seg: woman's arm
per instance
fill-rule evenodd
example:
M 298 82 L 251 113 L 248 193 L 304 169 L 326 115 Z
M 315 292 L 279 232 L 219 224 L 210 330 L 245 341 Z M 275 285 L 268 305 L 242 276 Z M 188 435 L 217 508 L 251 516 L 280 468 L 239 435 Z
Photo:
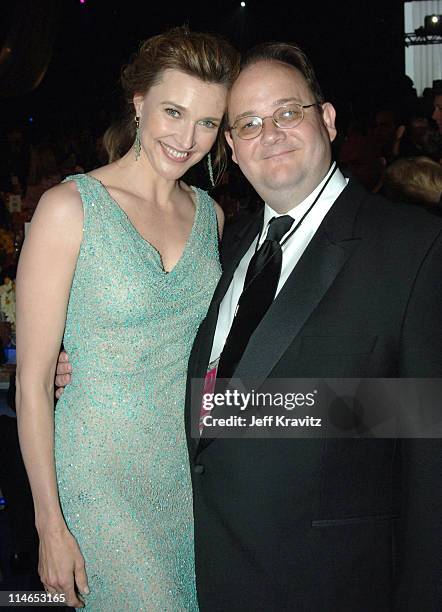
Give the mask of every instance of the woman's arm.
M 73 183 L 56 186 L 44 194 L 33 217 L 29 234 L 25 241 L 19 262 L 17 278 L 17 413 L 20 444 L 34 499 L 36 526 L 40 539 L 40 555 L 39 570 L 42 581 L 49 590 L 66 593 L 68 605 L 78 607 L 84 605 L 74 591 L 74 579 L 81 593 L 86 591 L 87 585 L 83 559 L 73 536 L 69 533 L 60 508 L 55 472 L 54 451 L 54 372 L 64 330 L 68 298 L 82 237 L 83 214 L 81 201 Z

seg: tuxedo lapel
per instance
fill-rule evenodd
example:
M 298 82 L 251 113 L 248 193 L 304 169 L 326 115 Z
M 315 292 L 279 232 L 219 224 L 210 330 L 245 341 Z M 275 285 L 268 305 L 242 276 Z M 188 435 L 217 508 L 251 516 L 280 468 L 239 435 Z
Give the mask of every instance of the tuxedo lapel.
M 355 222 L 362 195 L 366 194 L 358 188 L 350 184 L 340 195 L 327 215 L 282 289 L 252 336 L 235 372 L 235 377 L 242 379 L 253 379 L 255 385 L 259 387 L 299 333 L 305 323 L 333 283 L 343 266 L 352 255 L 360 243 L 360 239 L 355 233 Z
M 235 232 L 228 238 L 228 243 L 222 250 L 222 256 L 224 267 L 222 276 L 216 288 L 206 317 L 201 327 L 196 340 L 197 347 L 199 351 L 198 363 L 201 364 L 205 372 L 208 364 L 218 317 L 218 313 L 220 304 L 231 283 L 235 270 L 261 228 L 263 215 L 262 210 L 258 215 L 254 216 L 248 224 L 239 232 Z
M 359 244 L 359 239 L 348 240 L 343 244 L 332 244 L 323 229 L 312 241 L 299 262 L 251 338 L 234 375 L 238 379 L 253 379 L 254 389 L 258 388 L 267 377 L 301 330 L 305 323 L 333 283 L 343 266 Z
M 232 227 L 232 236 L 227 235 L 221 249 L 221 259 L 223 267 L 223 274 L 214 293 L 212 304 L 218 307 L 229 287 L 236 269 L 238 265 L 262 227 L 263 221 L 263 210 L 254 215 L 250 220 L 242 229 L 236 231 Z
M 191 379 L 203 379 L 207 371 L 218 317 L 219 306 L 229 287 L 236 269 L 238 265 L 262 227 L 263 219 L 263 211 L 261 210 L 239 229 L 232 228 L 227 230 L 221 250 L 221 258 L 223 265 L 223 273 L 215 291 L 207 314 L 196 336 L 189 363 L 187 400 L 186 405 L 186 427 L 194 452 L 198 445 L 198 440 L 191 437 L 191 427 L 192 419 L 196 419 L 199 414 L 199 406 L 194 406 L 193 402 L 199 394 L 190 392 Z
M 341 194 L 324 220 L 280 292 L 252 336 L 234 374 L 234 378 L 253 382 L 253 389 L 258 389 L 302 329 L 305 323 L 333 283 L 343 266 L 357 249 L 361 239 L 355 233 L 355 221 L 361 198 L 366 193 L 350 184 Z M 207 438 L 200 441 L 198 452 L 207 447 L 213 439 Z

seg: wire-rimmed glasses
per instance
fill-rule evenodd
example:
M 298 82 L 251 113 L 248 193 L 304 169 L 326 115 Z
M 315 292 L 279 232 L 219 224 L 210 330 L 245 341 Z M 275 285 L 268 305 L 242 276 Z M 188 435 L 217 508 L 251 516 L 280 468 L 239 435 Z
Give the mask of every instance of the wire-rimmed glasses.
M 297 103 L 291 103 L 279 107 L 272 115 L 264 117 L 254 116 L 245 116 L 238 118 L 235 122 L 228 130 L 235 131 L 238 137 L 244 140 L 252 139 L 260 135 L 263 128 L 263 124 L 265 119 L 271 118 L 275 126 L 284 129 L 288 129 L 296 127 L 301 123 L 304 117 L 304 109 L 316 106 L 320 106 L 318 102 L 306 105 L 302 105 Z

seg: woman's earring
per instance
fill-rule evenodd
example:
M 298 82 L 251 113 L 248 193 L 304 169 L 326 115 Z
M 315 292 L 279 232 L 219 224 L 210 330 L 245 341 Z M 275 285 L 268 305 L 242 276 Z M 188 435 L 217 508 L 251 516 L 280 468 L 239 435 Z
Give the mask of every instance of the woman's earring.
M 215 183 L 214 179 L 212 163 L 211 154 L 209 151 L 207 158 L 207 164 L 209 176 L 212 187 L 215 187 Z
M 139 158 L 141 153 L 141 149 L 140 128 L 140 120 L 139 115 L 135 117 L 136 128 L 136 132 L 134 144 L 135 155 L 135 159 L 137 162 Z

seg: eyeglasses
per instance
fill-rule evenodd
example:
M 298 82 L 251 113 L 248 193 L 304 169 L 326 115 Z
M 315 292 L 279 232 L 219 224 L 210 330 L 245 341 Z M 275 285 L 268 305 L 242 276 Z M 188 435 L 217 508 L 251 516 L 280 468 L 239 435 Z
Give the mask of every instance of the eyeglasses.
M 255 138 L 261 134 L 263 127 L 264 119 L 271 118 L 275 126 L 284 129 L 294 128 L 300 124 L 304 117 L 304 109 L 316 106 L 320 107 L 320 103 L 314 103 L 307 105 L 303 105 L 294 103 L 282 106 L 275 111 L 272 115 L 264 117 L 252 116 L 247 116 L 241 117 L 229 128 L 230 132 L 234 130 L 240 139 L 246 140 Z

